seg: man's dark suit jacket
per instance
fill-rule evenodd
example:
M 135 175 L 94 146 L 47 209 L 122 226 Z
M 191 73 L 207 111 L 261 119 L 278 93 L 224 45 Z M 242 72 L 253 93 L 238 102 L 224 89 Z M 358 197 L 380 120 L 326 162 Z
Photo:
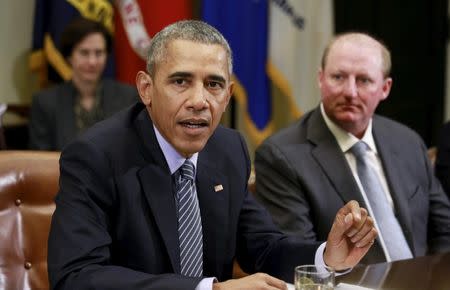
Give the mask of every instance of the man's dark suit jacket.
M 41 150 L 56 150 L 60 151 L 67 143 L 75 138 L 77 134 L 77 130 L 74 109 L 77 92 L 71 81 L 64 83 L 40 92 L 33 96 L 31 110 L 31 115 L 29 127 L 29 144 L 30 149 Z M 105 118 L 109 117 L 139 100 L 136 88 L 128 85 L 111 80 L 106 79 L 102 80 L 101 99 L 100 105 Z
M 75 141 L 66 146 L 62 153 L 60 163 L 60 190 L 56 199 L 56 210 L 53 216 L 49 240 L 48 269 L 51 289 L 194 289 L 201 279 L 180 276 L 179 246 L 177 227 L 177 217 L 172 176 L 156 138 L 150 118 L 143 104 L 138 104 L 96 125 Z M 295 237 L 289 238 L 279 232 L 271 220 L 270 215 L 247 193 L 247 182 L 250 170 L 250 163 L 243 138 L 235 131 L 219 126 L 198 156 L 196 183 L 203 227 L 204 275 L 217 277 L 221 281 L 231 278 L 233 260 L 235 256 L 244 270 L 251 273 L 261 270 L 292 282 L 295 265 L 313 263 L 318 243 L 305 243 Z M 222 185 L 223 190 L 215 191 L 215 185 Z
M 439 142 L 437 148 L 437 152 L 435 168 L 435 172 L 437 177 L 440 181 L 449 198 L 450 198 L 450 122 L 447 122 L 443 127 L 441 131 L 440 136 Z
M 363 207 L 367 208 L 347 161 L 334 136 L 326 125 L 318 107 L 303 117 L 297 122 L 266 140 L 256 151 L 255 159 L 257 199 L 262 202 L 271 213 L 275 221 L 284 232 L 296 235 L 310 241 L 325 240 L 338 210 L 350 200 L 357 200 Z M 433 171 L 426 154 L 426 148 L 418 135 L 406 127 L 381 116 L 373 116 L 373 134 L 386 176 L 389 188 L 394 204 L 395 212 L 411 250 L 416 257 L 431 253 L 445 251 L 450 251 L 450 204 L 439 183 L 433 175 Z M 375 243 L 362 262 L 369 263 L 385 261 L 385 257 L 379 243 Z

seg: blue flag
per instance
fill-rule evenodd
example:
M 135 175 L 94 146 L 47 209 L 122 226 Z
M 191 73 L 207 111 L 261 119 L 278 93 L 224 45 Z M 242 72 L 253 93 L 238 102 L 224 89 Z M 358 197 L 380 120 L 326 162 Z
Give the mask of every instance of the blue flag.
M 39 72 L 40 82 L 42 86 L 46 85 L 48 81 L 56 82 L 70 79 L 71 75 L 71 68 L 59 51 L 59 46 L 61 34 L 65 27 L 73 18 L 82 16 L 94 20 L 101 22 L 113 34 L 113 7 L 110 1 L 106 0 L 92 0 L 88 1 L 80 0 L 36 0 L 32 52 L 30 59 L 30 70 Z M 104 75 L 112 77 L 114 73 L 113 57 L 110 54 Z
M 266 66 L 268 58 L 268 1 L 260 0 L 229 0 L 225 1 L 217 0 L 208 0 L 203 2 L 202 17 L 204 21 L 210 24 L 220 31 L 229 42 L 234 55 L 234 74 L 237 80 L 237 87 L 234 95 L 240 105 L 247 105 L 248 118 L 244 118 L 249 122 L 248 127 L 250 137 L 258 143 L 261 141 L 263 133 L 267 128 L 271 118 L 271 104 L 269 88 L 269 80 L 266 71 Z

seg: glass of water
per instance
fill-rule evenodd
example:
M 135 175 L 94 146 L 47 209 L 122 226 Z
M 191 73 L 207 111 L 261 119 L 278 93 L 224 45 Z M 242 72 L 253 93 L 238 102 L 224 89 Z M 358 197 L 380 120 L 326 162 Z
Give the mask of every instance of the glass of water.
M 334 288 L 335 272 L 332 268 L 325 266 L 316 267 L 315 265 L 303 265 L 295 267 L 295 290 L 333 290 Z

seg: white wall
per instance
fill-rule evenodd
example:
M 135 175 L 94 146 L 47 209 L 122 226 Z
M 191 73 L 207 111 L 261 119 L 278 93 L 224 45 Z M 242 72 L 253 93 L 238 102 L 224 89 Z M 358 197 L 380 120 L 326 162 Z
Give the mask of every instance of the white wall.
M 36 92 L 37 86 L 36 77 L 30 73 L 28 66 L 28 57 L 31 50 L 33 29 L 35 0 L 1 0 L 0 3 L 0 102 L 13 103 L 30 103 L 32 93 Z

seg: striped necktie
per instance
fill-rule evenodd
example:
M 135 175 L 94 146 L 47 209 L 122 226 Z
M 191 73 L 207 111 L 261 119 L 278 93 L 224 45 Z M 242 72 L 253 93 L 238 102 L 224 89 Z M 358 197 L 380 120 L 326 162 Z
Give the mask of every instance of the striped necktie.
M 200 210 L 196 193 L 194 178 L 195 169 L 193 163 L 187 159 L 178 171 L 177 188 L 178 218 L 178 229 L 180 249 L 180 258 L 181 274 L 185 276 L 194 277 L 201 277 L 203 273 L 203 249 L 202 228 Z
M 412 254 L 398 221 L 394 214 L 394 212 L 387 199 L 386 194 L 382 187 L 379 179 L 374 170 L 370 165 L 370 161 L 366 158 L 366 154 L 368 147 L 366 143 L 360 141 L 353 145 L 350 150 L 356 159 L 357 171 L 360 181 L 368 199 L 372 210 L 373 217 L 378 225 L 380 233 L 386 246 L 389 256 L 392 261 L 412 258 Z

